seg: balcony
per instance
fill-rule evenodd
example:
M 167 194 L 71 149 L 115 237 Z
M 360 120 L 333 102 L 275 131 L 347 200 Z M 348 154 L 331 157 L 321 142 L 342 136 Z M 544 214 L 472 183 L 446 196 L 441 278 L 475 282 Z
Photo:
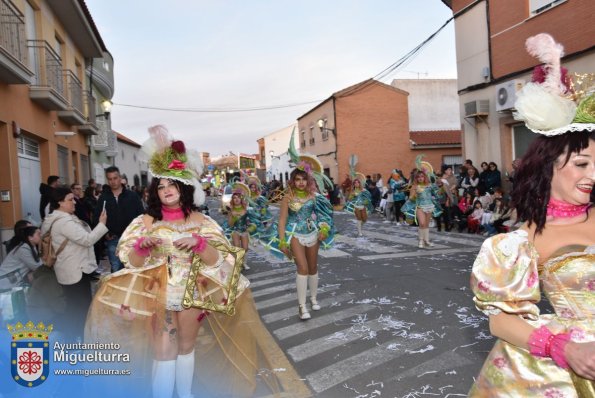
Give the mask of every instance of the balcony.
M 58 117 L 66 123 L 72 125 L 81 125 L 85 123 L 86 119 L 83 113 L 83 90 L 81 82 L 71 70 L 64 70 L 64 80 L 66 84 L 65 90 L 66 98 L 68 102 L 67 109 L 57 112 Z
M 96 151 L 108 151 L 108 133 L 109 125 L 106 120 L 96 120 L 96 124 L 98 128 L 97 134 L 91 137 L 91 144 L 92 148 Z
M 83 134 L 87 135 L 91 135 L 95 136 L 99 133 L 99 129 L 97 125 L 96 106 L 96 101 L 89 91 L 84 90 L 83 95 L 83 106 L 86 119 L 84 123 L 78 127 L 78 131 Z
M 27 68 L 28 60 L 26 41 L 24 17 L 11 1 L 7 0 L 0 0 L 0 81 L 9 84 L 29 84 L 34 73 Z
M 31 51 L 33 58 L 31 63 L 34 67 L 35 75 L 32 80 L 30 88 L 30 98 L 36 102 L 47 110 L 63 111 L 68 109 L 68 103 L 65 97 L 63 72 L 61 59 L 46 41 L 42 40 L 28 40 L 28 46 Z

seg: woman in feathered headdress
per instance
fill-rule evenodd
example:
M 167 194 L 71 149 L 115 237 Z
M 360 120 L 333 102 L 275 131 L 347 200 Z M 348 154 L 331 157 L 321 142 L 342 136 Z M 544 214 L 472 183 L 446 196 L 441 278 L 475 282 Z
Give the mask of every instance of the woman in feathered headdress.
M 489 317 L 490 332 L 498 338 L 468 396 L 517 397 L 595 397 L 595 300 L 595 216 L 593 209 L 595 174 L 595 75 L 575 75 L 573 87 L 568 76 L 559 64 L 564 49 L 547 34 L 539 34 L 526 40 L 527 50 L 546 64 L 535 68 L 533 82 L 527 83 L 517 95 L 515 118 L 524 121 L 527 127 L 539 135 L 531 144 L 516 170 L 511 202 L 520 220 L 525 223 L 517 230 L 487 238 L 473 266 L 471 281 L 476 307 Z M 554 310 L 552 314 L 542 314 L 536 304 L 546 296 Z
M 433 169 L 430 163 L 421 160 L 424 155 L 419 155 L 416 159 L 416 170 L 413 174 L 410 182 L 409 198 L 403 206 L 401 210 L 410 222 L 417 222 L 418 226 L 419 248 L 425 248 L 433 246 L 429 238 L 429 224 L 432 217 L 435 218 L 441 216 L 442 210 L 437 198 L 438 196 L 438 187 L 431 181 L 434 177 L 433 173 Z
M 355 215 L 357 224 L 358 236 L 363 236 L 362 231 L 363 224 L 367 221 L 368 214 L 373 212 L 372 198 L 370 193 L 366 188 L 365 184 L 366 178 L 362 173 L 356 173 L 356 167 L 358 160 L 357 155 L 352 154 L 349 161 L 350 173 L 352 184 L 349 192 L 349 196 L 345 205 L 345 211 Z
M 149 128 L 151 139 L 144 146 L 150 155 L 149 170 L 153 176 L 149 189 L 148 212 L 132 221 L 123 234 L 118 247 L 118 254 L 126 268 L 105 278 L 93 302 L 87 324 L 86 339 L 92 342 L 117 342 L 137 360 L 135 374 L 141 375 L 150 368 L 143 360 L 152 359 L 152 382 L 148 381 L 154 397 L 172 397 L 175 384 L 178 397 L 190 397 L 195 377 L 201 388 L 212 387 L 215 391 L 228 390 L 231 396 L 251 395 L 255 384 L 256 372 L 271 365 L 258 358 L 264 353 L 253 350 L 275 342 L 255 338 L 263 328 L 248 289 L 249 281 L 240 274 L 245 252 L 229 244 L 220 227 L 215 221 L 199 212 L 197 206 L 203 202 L 204 194 L 198 179 L 202 169 L 198 153 L 186 149 L 183 141 L 173 141 L 163 126 Z M 198 332 L 205 318 L 209 325 L 198 339 L 201 343 L 197 345 Z M 274 383 L 270 385 L 273 393 L 277 388 Z M 144 376 L 151 380 L 151 371 Z
M 243 248 L 247 254 L 249 248 L 250 236 L 256 241 L 258 238 L 258 233 L 261 228 L 260 218 L 258 213 L 248 206 L 249 200 L 247 199 L 250 195 L 250 188 L 245 184 L 240 182 L 232 183 L 232 195 L 230 203 L 230 208 L 226 222 L 222 226 L 226 234 L 231 240 L 234 246 Z M 243 267 L 246 271 L 250 269 L 247 262 L 245 258 Z
M 332 185 L 329 180 L 322 172 L 322 166 L 315 156 L 298 153 L 294 146 L 293 132 L 288 152 L 295 167 L 291 173 L 288 182 L 288 188 L 281 202 L 278 222 L 272 225 L 270 231 L 270 237 L 264 246 L 275 254 L 279 254 L 295 261 L 297 269 L 296 282 L 298 301 L 298 312 L 300 320 L 306 320 L 312 318 L 306 304 L 306 295 L 309 287 L 310 294 L 311 309 L 315 311 L 321 310 L 317 300 L 318 274 L 317 264 L 319 247 L 329 248 L 333 242 L 334 236 L 332 206 L 326 197 L 318 192 L 325 192 L 325 183 Z
M 265 229 L 268 224 L 269 225 L 272 220 L 272 215 L 268 208 L 268 201 L 266 197 L 262 195 L 262 185 L 258 177 L 254 176 L 250 176 L 246 178 L 246 183 L 249 187 L 250 193 L 248 200 L 250 207 L 254 208 L 254 209 L 259 216 L 260 222 Z

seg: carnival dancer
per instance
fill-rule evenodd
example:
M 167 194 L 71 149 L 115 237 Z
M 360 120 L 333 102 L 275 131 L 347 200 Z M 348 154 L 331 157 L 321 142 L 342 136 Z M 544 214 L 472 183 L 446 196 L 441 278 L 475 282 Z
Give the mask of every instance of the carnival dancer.
M 366 188 L 366 177 L 361 173 L 356 173 L 356 168 L 358 161 L 357 155 L 351 154 L 349 161 L 350 175 L 352 182 L 351 191 L 350 189 L 348 199 L 345 205 L 345 211 L 355 215 L 357 224 L 358 236 L 361 237 L 363 236 L 362 230 L 363 224 L 367 221 L 368 213 L 372 213 L 374 209 L 370 192 Z
M 440 216 L 442 212 L 441 207 L 437 200 L 437 188 L 435 184 L 431 182 L 430 176 L 433 176 L 433 169 L 430 163 L 421 160 L 424 155 L 419 155 L 416 159 L 417 170 L 412 178 L 409 198 L 401 210 L 409 220 L 416 221 L 418 225 L 419 248 L 425 248 L 433 246 L 429 238 L 429 224 L 432 217 L 435 218 Z
M 118 254 L 126 268 L 105 278 L 95 298 L 88 318 L 86 340 L 93 342 L 118 342 L 136 359 L 150 354 L 153 358 L 152 375 L 152 397 L 171 397 L 175 386 L 178 397 L 191 397 L 193 378 L 200 385 L 201 393 L 229 391 L 229 396 L 253 396 L 256 373 L 273 365 L 262 345 L 276 344 L 270 338 L 262 340 L 263 327 L 255 310 L 248 287 L 249 281 L 240 274 L 245 251 L 230 245 L 215 221 L 199 212 L 197 206 L 204 202 L 204 193 L 198 182 L 202 167 L 198 153 L 186 150 L 182 141 L 172 141 L 163 125 L 149 128 L 152 138 L 144 147 L 150 154 L 149 169 L 154 177 L 149 188 L 148 213 L 135 218 L 122 235 L 118 248 Z M 278 392 L 278 383 L 265 378 L 272 392 Z M 207 324 L 197 341 L 198 331 L 206 318 Z
M 407 197 L 404 191 L 406 189 L 408 182 L 403 173 L 400 169 L 393 169 L 390 177 L 388 183 L 392 191 L 393 199 L 393 207 L 394 217 L 398 225 L 399 221 L 399 217 L 402 212 L 402 207 L 406 201 Z M 403 222 L 405 222 L 405 216 L 403 216 Z
M 227 235 L 231 240 L 234 246 L 243 248 L 247 255 L 250 239 L 251 235 L 257 242 L 260 221 L 259 216 L 253 209 L 248 206 L 248 198 L 250 194 L 250 188 L 242 182 L 235 182 L 232 185 L 231 209 L 228 213 L 227 221 L 222 226 Z M 243 267 L 245 270 L 249 270 L 250 268 L 245 257 Z
M 268 201 L 266 197 L 262 195 L 262 185 L 258 177 L 254 176 L 250 176 L 246 178 L 246 183 L 248 186 L 250 191 L 250 195 L 248 199 L 249 204 L 256 212 L 259 216 L 260 222 L 265 229 L 272 221 L 272 215 L 268 207 Z
M 311 310 L 317 311 L 321 308 L 317 300 L 318 278 L 318 270 L 317 265 L 319 248 L 327 249 L 332 245 L 334 238 L 332 207 L 328 199 L 317 191 L 324 192 L 324 184 L 328 179 L 323 173 L 322 165 L 315 156 L 307 154 L 299 154 L 294 147 L 292 134 L 289 151 L 292 163 L 297 166 L 291 173 L 288 182 L 288 187 L 281 203 L 278 223 L 272 225 L 270 231 L 270 238 L 264 246 L 274 254 L 281 255 L 294 260 L 297 268 L 296 282 L 298 302 L 298 312 L 300 320 L 306 320 L 312 318 L 306 304 L 306 298 L 308 287 L 310 291 Z
M 549 34 L 539 34 L 528 39 L 525 45 L 530 54 L 539 58 L 545 65 L 536 67 L 533 73 L 533 82 L 527 83 L 517 95 L 515 118 L 524 121 L 528 128 L 539 135 L 533 140 L 515 172 L 515 183 L 510 199 L 524 224 L 518 230 L 488 238 L 484 243 L 473 266 L 471 282 L 476 307 L 489 317 L 490 332 L 498 338 L 470 392 L 470 397 L 593 397 L 595 392 L 595 304 L 593 297 L 595 274 L 595 214 L 593 208 L 595 176 L 595 75 L 576 75 L 572 87 L 565 69 L 559 66 L 563 49 Z M 545 295 L 555 312 L 550 314 L 541 314 L 537 304 Z

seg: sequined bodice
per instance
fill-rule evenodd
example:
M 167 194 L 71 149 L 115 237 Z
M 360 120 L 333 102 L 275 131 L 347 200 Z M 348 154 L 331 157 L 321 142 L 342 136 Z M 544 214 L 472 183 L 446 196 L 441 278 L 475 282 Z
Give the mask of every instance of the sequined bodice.
M 296 232 L 301 233 L 306 233 L 310 232 L 316 228 L 314 224 L 316 220 L 315 209 L 316 202 L 314 198 L 310 198 L 304 201 L 297 198 L 292 198 L 289 203 L 289 207 L 287 224 L 296 224 Z
M 546 295 L 557 315 L 563 318 L 571 318 L 575 319 L 592 318 L 595 314 L 595 245 L 591 245 L 583 251 L 576 251 L 558 256 L 549 260 L 541 267 L 540 278 Z

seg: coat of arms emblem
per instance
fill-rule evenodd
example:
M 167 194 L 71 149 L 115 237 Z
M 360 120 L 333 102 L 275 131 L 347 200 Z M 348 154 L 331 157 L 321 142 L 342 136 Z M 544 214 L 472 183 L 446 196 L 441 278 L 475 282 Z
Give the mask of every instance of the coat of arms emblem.
M 53 325 L 46 326 L 41 322 L 36 325 L 30 321 L 24 325 L 19 322 L 15 325 L 6 325 L 12 336 L 11 343 L 11 372 L 13 380 L 19 384 L 26 387 L 34 387 L 39 385 L 45 381 L 49 374 L 49 335 L 53 329 Z

